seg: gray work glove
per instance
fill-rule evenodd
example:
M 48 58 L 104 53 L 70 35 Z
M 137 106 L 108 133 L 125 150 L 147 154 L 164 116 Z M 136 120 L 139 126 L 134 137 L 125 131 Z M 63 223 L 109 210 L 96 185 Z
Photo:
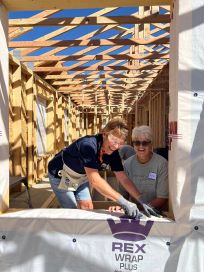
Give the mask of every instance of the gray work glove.
M 141 197 L 137 199 L 138 204 L 140 205 L 142 209 L 144 214 L 148 217 L 151 217 L 151 215 L 158 217 L 162 217 L 159 213 L 155 208 L 151 207 L 151 205 L 147 204 L 146 203 L 142 201 Z
M 126 215 L 127 215 L 131 218 L 140 218 L 142 215 L 139 210 L 136 204 L 131 202 L 127 200 L 123 197 L 121 196 L 117 201 L 117 202 L 123 209 Z

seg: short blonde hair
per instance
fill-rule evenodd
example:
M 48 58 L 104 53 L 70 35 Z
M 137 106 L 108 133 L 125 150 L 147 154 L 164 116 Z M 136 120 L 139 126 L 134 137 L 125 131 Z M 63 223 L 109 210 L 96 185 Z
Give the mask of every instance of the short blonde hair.
M 128 133 L 128 127 L 124 120 L 120 118 L 115 118 L 111 120 L 105 125 L 106 126 L 102 129 L 102 133 L 110 133 L 119 138 L 121 138 L 125 139 L 127 137 Z
M 141 126 L 135 127 L 132 132 L 132 141 L 135 141 L 138 137 L 143 136 L 147 139 L 145 140 L 148 140 L 152 142 L 153 138 L 152 131 L 150 127 L 145 125 L 143 125 Z

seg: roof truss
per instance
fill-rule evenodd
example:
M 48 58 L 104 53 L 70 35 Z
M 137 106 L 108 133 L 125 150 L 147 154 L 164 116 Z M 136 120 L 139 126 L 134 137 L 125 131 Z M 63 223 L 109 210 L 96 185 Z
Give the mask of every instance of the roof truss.
M 89 108 L 95 106 L 97 101 L 97 107 L 105 107 L 107 102 L 115 107 L 126 109 L 134 106 L 133 100 L 141 99 L 148 91 L 168 91 L 168 71 L 169 51 L 170 1 L 158 1 L 134 1 L 134 5 L 138 5 L 134 12 L 119 16 L 109 14 L 121 10 L 111 1 L 111 8 L 103 8 L 84 16 L 61 17 L 63 0 L 57 5 L 55 9 L 42 11 L 29 18 L 9 19 L 9 46 L 12 53 L 52 85 L 61 93 L 69 96 L 78 106 L 82 103 L 84 108 Z M 162 85 L 152 88 L 154 82 L 160 77 L 161 71 L 167 71 L 166 76 L 161 78 Z M 47 33 L 31 39 L 37 29 L 42 29 L 42 34 L 46 28 L 51 28 Z M 131 1 L 120 1 L 121 6 L 133 5 Z M 4 0 L 4 5 L 13 6 L 10 0 Z M 29 3 L 31 8 L 35 10 L 34 3 Z M 20 6 L 24 0 L 18 0 Z M 108 1 L 102 1 L 103 6 Z M 45 0 L 44 5 L 49 3 Z M 95 7 L 101 6 L 96 3 Z M 72 13 L 67 10 L 68 15 Z

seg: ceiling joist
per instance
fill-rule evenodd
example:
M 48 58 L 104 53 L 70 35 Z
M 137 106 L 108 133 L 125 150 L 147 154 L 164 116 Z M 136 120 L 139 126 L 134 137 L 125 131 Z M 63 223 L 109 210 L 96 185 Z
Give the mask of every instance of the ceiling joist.
M 155 14 L 151 14 L 153 15 L 141 16 L 115 16 L 107 17 L 103 16 L 91 17 L 84 17 L 62 18 L 43 18 L 21 19 L 10 19 L 9 22 L 9 26 L 12 27 L 22 27 L 45 26 L 64 26 L 93 25 L 110 25 L 115 24 L 113 25 L 134 24 L 138 24 L 165 23 L 170 23 L 170 16 L 171 15 L 167 14 L 162 15 L 158 13 L 156 17 Z

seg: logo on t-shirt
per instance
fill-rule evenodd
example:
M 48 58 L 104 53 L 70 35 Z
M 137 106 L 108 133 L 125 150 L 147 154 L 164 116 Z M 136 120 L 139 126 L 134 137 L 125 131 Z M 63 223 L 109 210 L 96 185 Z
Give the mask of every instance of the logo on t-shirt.
M 148 178 L 152 180 L 156 180 L 157 176 L 156 173 L 152 172 L 150 172 L 148 176 Z

